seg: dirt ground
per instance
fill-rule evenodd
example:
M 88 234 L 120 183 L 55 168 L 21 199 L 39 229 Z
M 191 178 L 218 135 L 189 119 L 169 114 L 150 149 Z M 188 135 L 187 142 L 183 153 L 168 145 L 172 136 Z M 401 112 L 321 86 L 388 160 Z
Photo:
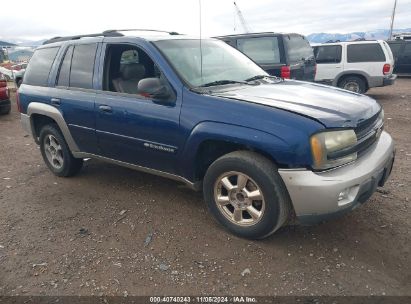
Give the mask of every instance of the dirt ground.
M 293 226 L 284 228 L 265 241 L 249 241 L 232 236 L 221 228 L 208 213 L 200 193 L 193 192 L 173 181 L 145 174 L 93 160 L 87 162 L 79 175 L 72 178 L 57 178 L 48 171 L 34 142 L 21 128 L 15 103 L 11 114 L 0 118 L 0 295 L 255 295 L 411 295 L 411 80 L 402 78 L 394 86 L 369 90 L 369 95 L 377 99 L 384 107 L 386 120 L 385 128 L 396 140 L 397 154 L 393 172 L 384 189 L 374 194 L 367 204 L 340 219 L 310 227 Z

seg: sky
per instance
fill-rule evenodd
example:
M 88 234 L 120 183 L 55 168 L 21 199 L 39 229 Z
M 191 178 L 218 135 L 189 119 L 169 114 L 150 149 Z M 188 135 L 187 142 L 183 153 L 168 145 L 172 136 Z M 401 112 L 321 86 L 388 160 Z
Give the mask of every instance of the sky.
M 100 32 L 107 29 L 138 28 L 150 28 L 171 31 L 198 36 L 200 28 L 199 15 L 199 0 L 122 0 L 112 1 L 73 0 L 69 1 L 53 0 L 20 0 L 16 2 L 9 1 L 3 2 L 0 12 L 0 40 L 19 39 L 37 40 L 59 36 Z M 390 21 L 394 0 L 236 0 L 250 29 L 254 32 L 266 31 L 285 32 L 295 32 L 307 35 L 314 32 L 343 33 L 389 28 Z M 234 8 L 233 0 L 201 0 L 202 31 L 203 37 L 244 32 Z M 411 0 L 398 0 L 396 17 L 394 28 L 411 28 Z

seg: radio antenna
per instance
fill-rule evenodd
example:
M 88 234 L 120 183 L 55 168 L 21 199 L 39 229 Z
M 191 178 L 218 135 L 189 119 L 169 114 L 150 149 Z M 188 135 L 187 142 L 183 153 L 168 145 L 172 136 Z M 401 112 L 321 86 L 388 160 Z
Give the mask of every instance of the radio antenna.
M 202 11 L 201 0 L 199 0 L 199 19 L 200 23 L 199 27 L 200 37 L 200 73 L 201 80 L 203 80 L 203 60 L 202 43 Z

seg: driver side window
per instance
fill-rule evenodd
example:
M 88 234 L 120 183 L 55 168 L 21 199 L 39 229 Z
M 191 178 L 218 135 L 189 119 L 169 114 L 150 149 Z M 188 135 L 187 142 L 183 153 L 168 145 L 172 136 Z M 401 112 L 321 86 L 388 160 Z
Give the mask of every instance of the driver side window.
M 137 47 L 125 44 L 115 44 L 107 46 L 104 73 L 104 81 L 103 90 L 107 91 L 137 95 L 142 95 L 138 88 L 139 82 L 144 79 L 151 78 L 156 78 L 164 82 L 166 82 L 157 66 L 145 52 Z

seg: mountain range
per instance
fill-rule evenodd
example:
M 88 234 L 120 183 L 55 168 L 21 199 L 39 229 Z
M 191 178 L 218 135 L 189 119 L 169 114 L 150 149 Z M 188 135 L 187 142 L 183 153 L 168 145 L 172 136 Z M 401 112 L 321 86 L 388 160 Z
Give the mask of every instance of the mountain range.
M 307 39 L 312 43 L 321 43 L 326 42 L 330 40 L 335 41 L 335 40 L 346 41 L 350 41 L 358 39 L 363 38 L 367 40 L 387 40 L 389 37 L 389 29 L 379 29 L 371 31 L 363 32 L 355 32 L 343 34 L 341 33 L 315 33 L 307 35 Z M 392 33 L 398 33 L 411 32 L 411 28 L 406 28 L 402 29 L 394 29 Z
M 378 40 L 376 39 L 387 40 L 389 37 L 389 29 L 377 29 L 377 30 L 362 32 L 340 33 L 313 33 L 306 36 L 308 40 L 312 43 L 322 43 L 331 40 L 349 41 L 354 40 L 361 38 L 368 40 Z M 11 46 L 14 44 L 21 47 L 28 47 L 35 48 L 41 45 L 46 40 L 39 40 L 35 41 L 23 39 L 8 39 L 8 42 L 0 41 L 0 46 Z M 411 32 L 411 28 L 406 28 L 402 29 L 394 29 L 393 33 Z

